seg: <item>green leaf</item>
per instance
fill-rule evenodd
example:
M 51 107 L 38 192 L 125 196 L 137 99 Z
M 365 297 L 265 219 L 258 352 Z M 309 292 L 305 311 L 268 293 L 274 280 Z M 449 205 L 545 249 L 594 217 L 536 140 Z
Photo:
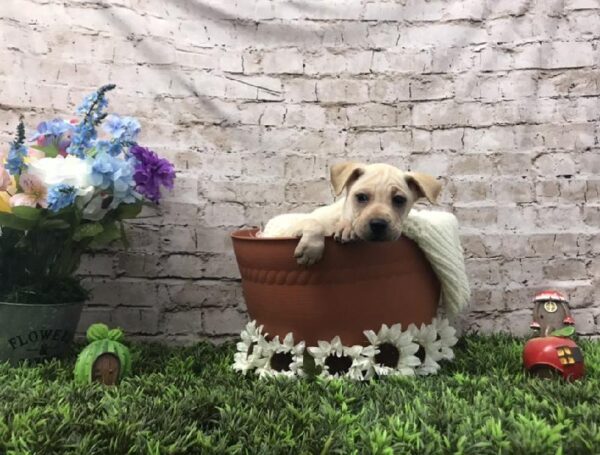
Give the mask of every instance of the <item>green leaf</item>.
M 96 247 L 108 244 L 113 241 L 118 239 L 121 237 L 121 233 L 115 222 L 111 222 L 103 225 L 103 231 L 95 237 L 91 245 Z
M 51 230 L 58 229 L 56 230 L 67 229 L 71 227 L 71 226 L 68 222 L 58 219 L 46 219 L 41 221 L 38 225 L 39 229 L 46 230 Z
M 87 223 L 79 226 L 75 231 L 73 236 L 73 240 L 79 241 L 85 238 L 95 237 L 100 234 L 104 231 L 104 227 L 99 223 Z
M 31 148 L 41 151 L 45 154 L 46 157 L 52 158 L 56 157 L 59 153 L 59 151 L 57 147 L 53 144 L 52 145 L 44 146 L 32 145 Z
M 23 206 L 18 206 L 12 208 L 12 213 L 19 218 L 25 219 L 27 220 L 36 221 L 40 218 L 42 214 L 42 210 L 33 207 Z
M 116 210 L 116 219 L 132 219 L 138 216 L 142 209 L 142 202 L 132 204 L 121 204 Z
M 33 228 L 36 224 L 36 222 L 28 219 L 20 218 L 10 213 L 0 212 L 0 226 L 3 227 L 18 230 L 28 230 Z
M 569 337 L 576 333 L 576 329 L 572 326 L 565 326 L 565 327 L 555 330 L 550 334 L 551 336 L 562 337 Z

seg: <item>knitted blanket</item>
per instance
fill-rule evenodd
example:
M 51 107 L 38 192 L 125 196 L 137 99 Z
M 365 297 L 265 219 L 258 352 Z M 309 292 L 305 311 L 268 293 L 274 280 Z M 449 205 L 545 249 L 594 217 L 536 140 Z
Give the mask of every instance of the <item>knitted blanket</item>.
M 403 225 L 403 234 L 417 243 L 427 258 L 441 283 L 441 298 L 443 307 L 451 314 L 455 314 L 466 307 L 469 303 L 470 297 L 470 289 L 466 273 L 462 247 L 459 236 L 457 219 L 453 214 L 441 211 L 423 210 L 412 209 Z

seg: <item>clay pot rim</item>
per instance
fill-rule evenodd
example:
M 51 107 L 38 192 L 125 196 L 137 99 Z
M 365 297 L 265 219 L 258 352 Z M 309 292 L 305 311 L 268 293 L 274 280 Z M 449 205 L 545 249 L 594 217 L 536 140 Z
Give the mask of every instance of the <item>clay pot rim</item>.
M 229 236 L 237 240 L 250 241 L 276 242 L 295 241 L 299 241 L 300 237 L 259 237 L 256 235 L 260 230 L 260 228 L 245 228 L 234 231 Z M 384 241 L 380 241 L 374 243 L 380 244 L 395 243 L 401 241 L 408 240 L 413 241 L 407 237 L 403 235 L 396 240 Z M 333 240 L 333 236 L 325 236 L 325 239 Z M 375 242 L 365 242 L 366 243 L 373 243 Z
M 229 235 L 237 240 L 258 241 L 272 242 L 283 241 L 289 241 L 291 240 L 298 241 L 300 237 L 259 237 L 256 235 L 260 230 L 260 228 L 253 227 L 255 228 L 246 228 L 234 231 Z

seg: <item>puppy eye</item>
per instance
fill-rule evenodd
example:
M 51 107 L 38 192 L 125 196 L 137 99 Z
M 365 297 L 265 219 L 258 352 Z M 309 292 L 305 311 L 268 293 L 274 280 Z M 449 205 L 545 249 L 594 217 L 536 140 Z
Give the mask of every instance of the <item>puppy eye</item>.
M 369 199 L 368 195 L 363 193 L 357 193 L 355 196 L 356 200 L 360 203 L 364 203 L 368 201 Z
M 392 197 L 392 201 L 395 206 L 401 206 L 406 202 L 406 198 L 400 195 L 396 195 Z

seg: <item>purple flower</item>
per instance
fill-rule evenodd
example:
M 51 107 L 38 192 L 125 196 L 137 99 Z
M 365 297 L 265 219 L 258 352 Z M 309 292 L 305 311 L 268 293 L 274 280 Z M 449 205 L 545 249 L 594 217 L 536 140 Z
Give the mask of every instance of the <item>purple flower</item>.
M 136 190 L 142 194 L 153 202 L 157 203 L 161 197 L 160 188 L 161 185 L 169 189 L 173 188 L 175 176 L 175 171 L 173 165 L 165 159 L 159 158 L 156 153 L 146 148 L 136 145 L 130 147 L 130 152 L 137 161 L 135 166 L 134 179 L 136 183 Z

